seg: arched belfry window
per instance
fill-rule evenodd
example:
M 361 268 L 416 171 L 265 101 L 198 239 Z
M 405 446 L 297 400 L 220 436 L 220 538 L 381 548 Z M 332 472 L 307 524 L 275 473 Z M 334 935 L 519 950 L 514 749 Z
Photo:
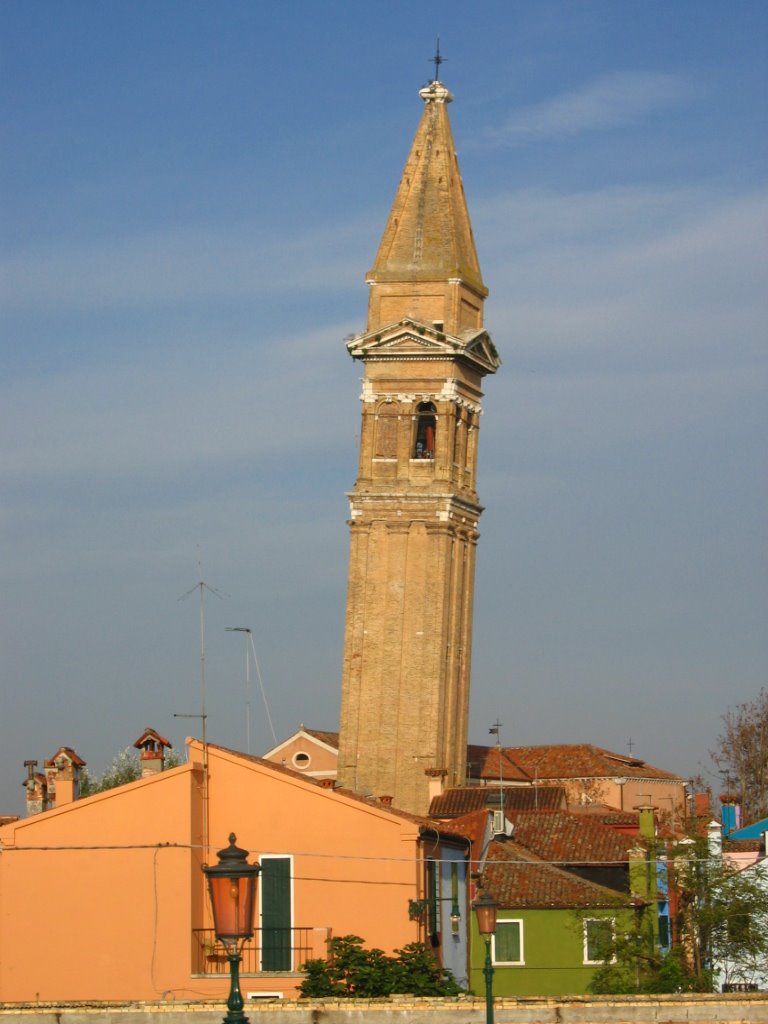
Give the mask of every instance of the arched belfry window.
M 413 457 L 417 459 L 433 459 L 435 455 L 436 415 L 436 408 L 432 402 L 423 402 L 418 405 L 416 412 L 416 427 L 414 451 Z

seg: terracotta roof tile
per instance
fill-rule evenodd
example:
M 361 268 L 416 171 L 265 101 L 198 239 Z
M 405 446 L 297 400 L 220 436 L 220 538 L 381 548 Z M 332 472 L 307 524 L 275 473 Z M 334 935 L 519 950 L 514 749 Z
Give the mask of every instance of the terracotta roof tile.
M 495 746 L 487 746 L 468 744 L 467 749 L 467 755 L 468 771 L 471 778 L 500 780 L 507 782 L 522 782 L 531 783 L 532 777 L 510 758 L 506 749 L 501 747 L 501 759 L 499 755 L 499 748 Z
M 543 862 L 517 843 L 509 841 L 503 844 L 491 844 L 483 876 L 483 888 L 490 892 L 503 909 L 525 909 L 610 907 L 626 905 L 629 898 L 621 896 L 614 891 L 581 878 L 557 867 Z
M 489 796 L 497 796 L 499 790 L 490 786 L 466 786 L 447 790 L 432 800 L 429 813 L 432 817 L 442 819 L 459 817 L 476 810 L 486 808 Z M 565 790 L 558 786 L 544 786 L 536 787 L 508 786 L 503 788 L 506 814 L 513 810 L 565 809 L 566 804 Z
M 566 864 L 626 864 L 628 851 L 633 842 L 631 838 L 606 825 L 600 824 L 582 816 L 563 811 L 530 811 L 526 812 L 513 812 L 509 815 L 514 825 L 514 841 L 545 861 Z
M 337 732 L 312 729 L 304 727 L 304 731 L 316 739 L 337 750 L 339 745 L 339 733 Z
M 681 777 L 661 769 L 655 768 L 639 758 L 619 754 L 588 744 L 563 744 L 553 745 L 511 747 L 505 748 L 506 755 L 531 776 L 540 779 L 555 779 L 625 777 L 664 780 L 684 781 Z
M 573 814 L 585 817 L 605 825 L 618 826 L 637 829 L 639 825 L 639 815 L 636 811 L 620 810 L 604 804 L 569 804 L 566 809 Z

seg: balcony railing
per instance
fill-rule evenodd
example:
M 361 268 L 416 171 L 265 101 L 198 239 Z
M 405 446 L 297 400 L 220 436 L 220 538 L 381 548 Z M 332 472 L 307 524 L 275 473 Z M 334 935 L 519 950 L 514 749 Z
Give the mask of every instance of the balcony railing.
M 308 959 L 327 959 L 331 929 L 327 927 L 295 927 L 291 928 L 278 928 L 256 929 L 253 938 L 246 943 L 242 950 L 241 974 L 250 974 L 298 971 Z M 193 929 L 195 944 L 195 961 L 192 971 L 197 974 L 216 975 L 229 973 L 229 963 L 224 946 L 217 942 L 213 929 Z

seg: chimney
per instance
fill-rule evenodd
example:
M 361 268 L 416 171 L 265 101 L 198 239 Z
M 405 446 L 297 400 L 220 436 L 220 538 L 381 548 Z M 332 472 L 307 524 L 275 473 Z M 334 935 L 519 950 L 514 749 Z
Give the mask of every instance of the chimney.
M 172 749 L 172 744 L 153 729 L 147 726 L 141 736 L 132 745 L 140 751 L 141 778 L 146 778 L 161 773 L 164 768 L 164 752 L 166 747 Z
M 726 837 L 732 832 L 736 830 L 740 827 L 740 807 L 737 796 L 729 793 L 722 793 L 719 798 L 721 802 L 721 813 L 722 831 L 723 837 Z
M 639 833 L 642 838 L 647 840 L 651 840 L 655 837 L 656 831 L 655 822 L 654 807 L 649 804 L 642 804 L 637 807 L 639 819 Z
M 79 799 L 80 770 L 87 763 L 70 747 L 61 747 L 50 759 L 43 762 L 47 784 L 47 793 L 49 806 L 60 807 Z
M 47 781 L 45 775 L 34 771 L 38 763 L 36 760 L 25 760 L 24 765 L 27 770 L 27 777 L 23 783 L 25 789 L 26 807 L 27 816 L 35 815 L 49 809 L 47 798 Z
M 444 787 L 444 781 L 448 773 L 446 768 L 431 768 L 424 770 L 428 780 L 428 803 L 430 804 L 434 799 L 442 794 Z
M 709 817 L 710 813 L 710 802 L 709 793 L 705 792 L 701 792 L 693 794 L 693 815 L 696 817 Z

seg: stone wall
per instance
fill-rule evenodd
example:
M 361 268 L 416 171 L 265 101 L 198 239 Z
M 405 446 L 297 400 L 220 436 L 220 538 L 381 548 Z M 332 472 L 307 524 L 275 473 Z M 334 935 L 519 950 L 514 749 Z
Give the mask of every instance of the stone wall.
M 496 1024 L 716 1024 L 768 1024 L 768 994 L 756 994 L 574 997 L 566 999 L 529 998 L 525 999 L 495 999 L 494 1006 Z M 485 1024 L 485 1001 L 475 997 L 460 997 L 455 999 L 417 998 L 404 996 L 381 1000 L 292 1001 L 248 1004 L 247 1011 L 252 1024 Z M 151 1003 L 0 1004 L 0 1024 L 118 1024 L 220 1024 L 225 1008 L 219 1003 L 181 1003 L 170 1001 Z

